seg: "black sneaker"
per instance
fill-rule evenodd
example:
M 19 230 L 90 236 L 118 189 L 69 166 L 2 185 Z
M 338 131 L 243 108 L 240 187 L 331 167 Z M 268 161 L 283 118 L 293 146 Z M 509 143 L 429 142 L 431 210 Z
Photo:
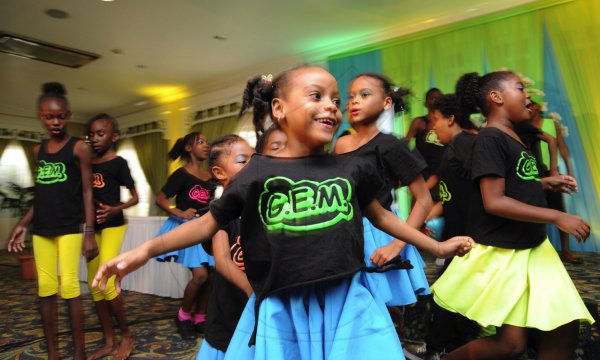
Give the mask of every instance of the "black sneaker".
M 178 332 L 183 340 L 192 340 L 196 339 L 196 335 L 193 324 L 191 320 L 185 320 L 183 321 L 179 320 L 178 316 L 176 314 L 175 321 L 175 322 Z

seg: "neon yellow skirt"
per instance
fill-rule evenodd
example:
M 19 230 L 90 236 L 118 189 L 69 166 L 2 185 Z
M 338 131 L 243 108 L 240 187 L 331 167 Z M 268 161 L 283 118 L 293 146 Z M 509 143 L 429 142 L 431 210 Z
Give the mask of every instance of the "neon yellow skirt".
M 534 248 L 522 250 L 508 249 L 478 244 L 464 257 L 454 259 L 446 271 L 434 284 L 431 288 L 436 303 L 447 310 L 459 313 L 485 327 L 490 326 L 500 327 L 505 324 L 514 326 L 536 328 L 546 332 L 576 320 L 593 323 L 594 321 L 552 245 L 547 238 L 543 243 Z

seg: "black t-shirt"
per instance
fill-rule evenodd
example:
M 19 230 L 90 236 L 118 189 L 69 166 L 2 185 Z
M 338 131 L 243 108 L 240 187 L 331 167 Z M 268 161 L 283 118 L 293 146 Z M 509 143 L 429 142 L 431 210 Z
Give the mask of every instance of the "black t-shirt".
M 473 151 L 472 178 L 478 183 L 481 177 L 494 176 L 505 178 L 505 195 L 519 201 L 533 206 L 546 207 L 545 193 L 542 187 L 538 169 L 535 158 L 527 148 L 517 141 L 497 128 L 484 128 L 475 139 Z M 525 249 L 534 247 L 540 244 L 546 237 L 545 224 L 519 221 L 492 215 L 485 212 L 480 189 L 477 183 L 471 202 L 472 206 L 468 228 L 468 234 L 473 237 L 476 242 L 486 245 L 514 249 Z
M 79 138 L 71 137 L 61 149 L 54 153 L 47 153 L 47 140 L 43 141 L 39 149 L 38 155 L 34 194 L 33 234 L 44 236 L 51 236 L 80 233 L 82 223 L 84 219 L 84 212 L 82 192 L 81 171 L 74 154 L 74 147 Z
M 443 216 L 445 220 L 442 239 L 446 240 L 454 236 L 466 234 L 468 216 L 465 216 L 468 212 L 470 202 L 470 198 L 473 191 L 473 183 L 471 177 L 470 168 L 467 163 L 472 153 L 474 140 L 476 136 L 465 132 L 461 132 L 455 136 L 447 146 L 438 173 L 440 179 L 439 184 L 439 195 L 443 208 Z
M 548 175 L 549 171 L 543 162 L 541 152 L 541 141 L 538 137 L 538 135 L 542 134 L 542 130 L 538 129 L 532 124 L 528 122 L 524 122 L 515 126 L 514 130 L 524 143 L 530 150 L 533 154 L 536 159 L 537 164 L 540 171 L 541 171 L 542 177 Z
M 101 203 L 111 206 L 119 205 L 121 203 L 120 194 L 120 187 L 124 186 L 129 189 L 134 186 L 134 181 L 132 177 L 126 160 L 119 156 L 103 163 L 92 164 L 93 180 L 92 184 L 93 188 L 94 200 Z M 95 225 L 96 230 L 106 228 L 120 226 L 126 224 L 122 210 L 116 215 L 109 219 L 104 223 Z
M 393 189 L 408 185 L 428 166 L 418 153 L 410 152 L 407 139 L 399 139 L 394 136 L 382 133 L 379 133 L 367 143 L 353 151 L 347 153 L 344 155 L 357 156 L 363 158 L 375 165 L 383 184 L 377 194 L 377 198 L 383 207 L 389 210 L 393 201 Z
M 220 198 L 211 202 L 210 211 L 221 226 L 241 216 L 241 242 L 247 276 L 257 297 L 257 307 L 263 297 L 272 293 L 290 288 L 351 275 L 363 267 L 363 233 L 361 208 L 374 199 L 381 184 L 375 166 L 358 157 L 325 155 L 294 158 L 277 158 L 255 154 L 247 165 L 234 179 Z
M 415 146 L 418 151 L 426 162 L 427 166 L 422 173 L 425 179 L 427 179 L 431 176 L 437 174 L 445 148 L 444 145 L 439 142 L 437 135 L 433 129 L 427 130 L 428 118 L 425 116 L 420 118 L 426 123 L 426 128 L 417 132 L 415 136 Z
M 213 180 L 202 180 L 189 173 L 182 167 L 174 172 L 168 179 L 161 191 L 169 198 L 176 196 L 175 202 L 178 209 L 184 211 L 190 208 L 196 209 L 199 216 L 207 212 L 209 208 L 209 202 L 214 198 L 215 185 Z
M 226 351 L 248 299 L 245 293 L 239 288 L 231 283 L 222 276 L 218 272 L 214 272 L 211 292 L 209 300 L 205 325 L 205 333 L 204 340 L 208 342 L 212 347 L 224 352 Z M 239 233 L 240 219 L 235 219 L 222 229 L 228 233 L 231 259 L 244 272 L 243 252 L 240 243 L 240 231 Z M 212 241 L 202 243 L 205 250 L 212 255 Z

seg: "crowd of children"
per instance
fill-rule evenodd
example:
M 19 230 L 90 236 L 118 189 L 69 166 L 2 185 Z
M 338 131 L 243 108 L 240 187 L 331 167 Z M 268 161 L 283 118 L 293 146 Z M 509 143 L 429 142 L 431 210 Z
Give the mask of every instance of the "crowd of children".
M 83 142 L 68 135 L 65 127 L 71 115 L 64 92 L 44 93 L 39 100 L 40 117 L 51 137 L 34 150 L 37 157 L 36 202 L 14 229 L 8 250 L 22 250 L 27 223 L 32 221 L 38 272 L 42 316 L 50 360 L 58 357 L 56 335 L 56 265 L 60 254 L 62 298 L 68 299 L 77 360 L 85 358 L 78 283 L 72 286 L 64 274 L 72 274 L 76 283 L 80 250 L 88 260 L 89 283 L 104 334 L 105 345 L 87 358 L 94 359 L 110 354 L 119 360 L 129 357 L 134 345 L 119 292 L 121 278 L 154 258 L 164 262 L 174 260 L 193 271 L 175 320 L 182 339 L 195 339 L 197 330 L 205 335 L 196 359 L 313 359 L 362 358 L 404 359 L 404 351 L 392 320 L 394 306 L 415 303 L 418 295 L 432 293 L 437 311 L 428 336 L 433 344 L 466 323 L 471 331 L 447 348 L 446 359 L 517 359 L 527 348 L 527 328 L 541 329 L 543 336 L 537 350 L 539 359 L 570 359 L 575 349 L 579 321 L 594 322 L 547 237 L 544 223 L 550 223 L 582 242 L 590 235 L 589 223 L 578 217 L 547 207 L 546 192 L 577 192 L 577 182 L 569 175 L 540 171 L 529 137 L 523 135 L 521 125 L 532 119 L 532 101 L 520 77 L 511 71 L 464 75 L 457 82 L 455 94 L 442 95 L 437 88 L 426 93 L 428 115 L 414 120 L 408 135 L 417 139 L 417 150 L 411 150 L 408 141 L 380 131 L 377 123 L 385 110 L 404 111 L 404 98 L 411 93 L 403 87 L 394 91 L 391 81 L 381 74 L 365 73 L 354 77 L 348 87 L 348 104 L 341 104 L 336 79 L 323 68 L 305 65 L 288 70 L 276 76 L 258 76 L 248 81 L 240 114 L 251 110 L 258 140 L 255 151 L 243 138 L 232 134 L 210 141 L 195 131 L 176 141 L 168 156 L 187 163 L 171 175 L 157 197 L 157 205 L 170 215 L 157 236 L 134 249 L 119 255 L 127 224 L 121 211 L 137 203 L 137 193 L 126 162 L 116 154 L 114 146 L 119 134 L 116 120 L 104 113 L 88 121 L 88 136 L 94 156 Z M 430 289 L 418 249 L 447 260 L 444 272 Z M 399 214 L 394 190 L 407 185 L 414 199 L 410 214 Z M 338 139 L 331 153 L 326 152 L 341 122 L 343 106 L 353 133 Z M 426 220 L 436 217 L 446 219 L 440 242 L 433 239 L 425 228 Z M 477 129 L 469 119 L 472 113 L 481 113 L 488 120 L 485 128 Z M 123 204 L 117 194 L 121 185 L 130 189 L 131 198 Z M 112 325 L 111 312 L 121 328 L 121 342 L 117 341 Z M 225 189 L 218 199 L 213 196 L 217 181 Z M 60 161 L 67 177 L 53 171 Z M 54 209 L 58 196 L 64 209 Z M 168 203 L 175 196 L 175 208 Z

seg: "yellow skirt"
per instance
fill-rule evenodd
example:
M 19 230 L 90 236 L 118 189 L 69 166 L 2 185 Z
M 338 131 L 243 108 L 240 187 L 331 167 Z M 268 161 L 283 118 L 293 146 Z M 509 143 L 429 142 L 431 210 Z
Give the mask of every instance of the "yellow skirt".
M 454 259 L 448 268 L 431 288 L 436 303 L 447 310 L 459 313 L 485 327 L 490 326 L 500 327 L 505 324 L 520 327 L 535 328 L 544 331 L 549 331 L 576 320 L 593 323 L 594 321 L 552 245 L 547 238 L 543 243 L 534 248 L 521 250 L 507 249 L 478 244 L 464 257 Z

